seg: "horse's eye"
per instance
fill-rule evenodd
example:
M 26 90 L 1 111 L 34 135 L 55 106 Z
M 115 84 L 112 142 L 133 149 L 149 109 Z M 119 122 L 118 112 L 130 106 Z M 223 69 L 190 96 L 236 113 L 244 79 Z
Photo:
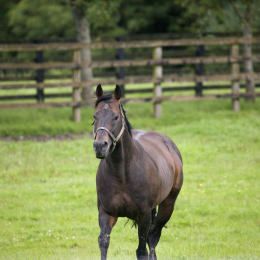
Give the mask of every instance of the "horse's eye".
M 118 120 L 119 116 L 116 116 L 115 115 L 114 120 Z

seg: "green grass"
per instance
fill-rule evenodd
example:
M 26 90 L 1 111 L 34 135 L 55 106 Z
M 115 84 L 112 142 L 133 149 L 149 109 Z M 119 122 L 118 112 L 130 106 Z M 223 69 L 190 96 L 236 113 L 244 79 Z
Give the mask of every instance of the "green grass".
M 260 259 L 260 197 L 259 193 L 260 145 L 260 101 L 254 104 L 242 103 L 241 113 L 232 113 L 230 101 L 216 100 L 217 101 L 163 103 L 163 118 L 153 120 L 151 104 L 139 105 L 127 105 L 128 117 L 134 127 L 157 130 L 170 136 L 178 145 L 183 155 L 185 179 L 183 189 L 177 201 L 174 215 L 164 230 L 157 252 L 159 259 Z M 97 240 L 99 230 L 97 220 L 95 185 L 95 174 L 98 162 L 94 157 L 91 138 L 86 137 L 76 140 L 40 142 L 25 141 L 21 142 L 0 142 L 0 259 L 98 259 L 99 255 Z M 76 124 L 68 120 L 69 109 L 51 109 L 49 110 L 12 110 L 0 112 L 0 135 L 16 135 L 49 134 L 53 135 L 70 132 L 91 132 L 92 110 L 84 109 L 82 123 Z M 135 259 L 135 250 L 137 246 L 137 230 L 131 227 L 131 223 L 126 224 L 126 219 L 120 219 L 112 233 L 108 259 Z
M 92 114 L 91 116 L 92 111 L 86 109 L 82 111 L 82 120 L 80 123 L 76 123 L 71 119 L 72 113 L 72 108 L 52 108 L 50 109 L 20 109 L 0 110 L 0 136 L 17 136 L 40 135 L 47 135 L 52 136 L 69 133 L 82 133 L 91 130 Z

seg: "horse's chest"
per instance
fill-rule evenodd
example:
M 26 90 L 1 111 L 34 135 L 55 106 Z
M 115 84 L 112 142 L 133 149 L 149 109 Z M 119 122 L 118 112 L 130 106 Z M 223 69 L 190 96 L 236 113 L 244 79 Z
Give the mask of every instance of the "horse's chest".
M 120 217 L 127 217 L 131 218 L 136 212 L 137 208 L 135 203 L 133 199 L 127 192 L 113 192 L 113 190 L 110 194 L 106 194 L 106 196 L 102 195 L 99 198 L 102 205 L 107 212 L 112 215 Z

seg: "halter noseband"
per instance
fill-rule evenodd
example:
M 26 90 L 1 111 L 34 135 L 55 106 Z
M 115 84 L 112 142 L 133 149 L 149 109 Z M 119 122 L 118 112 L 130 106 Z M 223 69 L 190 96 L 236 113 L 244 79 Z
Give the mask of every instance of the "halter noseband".
M 105 127 L 101 127 L 97 128 L 96 132 L 94 132 L 94 140 L 96 139 L 97 133 L 99 130 L 103 130 L 107 132 L 112 141 L 113 146 L 112 151 L 115 149 L 117 143 L 120 139 L 125 129 L 125 123 L 123 110 L 121 104 L 120 106 L 120 110 L 122 118 L 122 127 L 119 133 L 116 138 L 115 136 L 110 130 Z

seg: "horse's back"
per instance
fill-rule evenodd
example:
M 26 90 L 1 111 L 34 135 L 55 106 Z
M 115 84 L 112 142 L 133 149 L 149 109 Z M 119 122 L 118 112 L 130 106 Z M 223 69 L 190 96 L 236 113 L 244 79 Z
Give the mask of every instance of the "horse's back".
M 140 144 L 149 157 L 151 157 L 157 166 L 158 172 L 162 181 L 162 187 L 167 194 L 167 190 L 170 189 L 169 187 L 180 190 L 181 189 L 183 176 L 182 175 L 182 158 L 180 153 L 177 147 L 171 139 L 159 133 L 151 131 L 146 132 L 139 130 L 133 130 L 132 132 L 134 140 Z

